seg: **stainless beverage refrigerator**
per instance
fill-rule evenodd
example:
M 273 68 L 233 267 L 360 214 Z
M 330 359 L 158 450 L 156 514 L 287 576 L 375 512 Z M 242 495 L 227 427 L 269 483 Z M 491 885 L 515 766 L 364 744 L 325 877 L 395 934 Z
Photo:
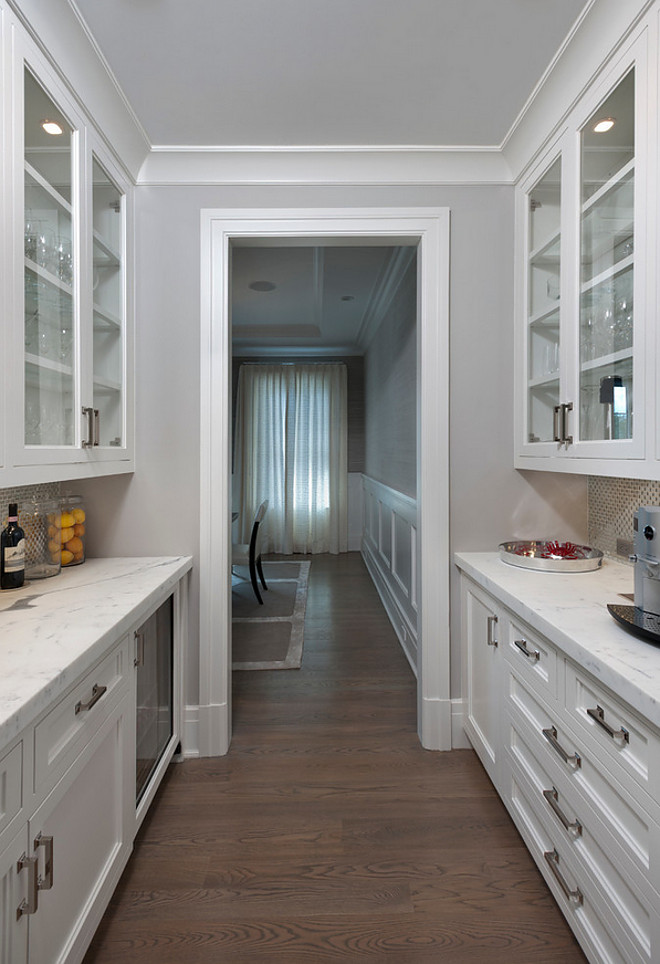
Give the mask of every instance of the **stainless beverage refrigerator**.
M 171 596 L 140 628 L 136 634 L 137 700 L 136 748 L 136 802 L 139 802 L 173 734 L 173 599 Z

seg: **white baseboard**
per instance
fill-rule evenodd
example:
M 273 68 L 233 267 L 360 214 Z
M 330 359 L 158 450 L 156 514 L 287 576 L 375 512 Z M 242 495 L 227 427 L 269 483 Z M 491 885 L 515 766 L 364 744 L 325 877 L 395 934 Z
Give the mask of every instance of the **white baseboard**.
M 184 757 L 209 757 L 225 755 L 228 751 L 231 737 L 228 708 L 225 704 L 214 704 L 205 706 L 187 705 L 185 709 L 182 751 Z
M 472 745 L 465 733 L 463 723 L 465 708 L 465 701 L 462 699 L 452 699 L 451 733 L 452 749 L 471 749 Z

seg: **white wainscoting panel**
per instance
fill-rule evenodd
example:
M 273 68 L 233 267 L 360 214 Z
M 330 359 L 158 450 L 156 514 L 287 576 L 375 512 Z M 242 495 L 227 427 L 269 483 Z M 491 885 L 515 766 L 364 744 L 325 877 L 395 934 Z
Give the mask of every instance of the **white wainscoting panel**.
M 413 672 L 417 675 L 417 501 L 367 476 L 362 476 L 364 515 L 364 526 L 362 540 L 362 555 Z

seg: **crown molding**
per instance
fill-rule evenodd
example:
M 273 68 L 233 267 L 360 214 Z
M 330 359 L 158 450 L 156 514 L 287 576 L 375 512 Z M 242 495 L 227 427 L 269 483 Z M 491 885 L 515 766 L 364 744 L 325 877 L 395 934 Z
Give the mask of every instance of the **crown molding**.
M 216 147 L 155 145 L 146 158 L 138 176 L 139 185 L 305 185 L 433 185 L 512 184 L 512 174 L 499 147 L 467 146 L 430 147 L 376 146 Z

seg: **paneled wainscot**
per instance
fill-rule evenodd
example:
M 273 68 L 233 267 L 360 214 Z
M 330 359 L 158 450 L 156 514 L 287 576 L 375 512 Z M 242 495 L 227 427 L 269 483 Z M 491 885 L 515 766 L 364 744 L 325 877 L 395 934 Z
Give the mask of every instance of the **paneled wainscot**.
M 180 738 L 181 660 L 187 622 L 187 575 L 193 562 L 187 557 L 94 560 L 18 590 L 0 593 L 0 944 L 0 964 L 79 964 L 130 855 L 135 835 Z M 149 771 L 150 779 L 136 807 L 136 773 L 143 762 L 135 729 L 144 687 L 138 680 L 152 682 L 154 648 L 167 663 L 163 705 L 152 704 L 153 716 L 168 718 L 167 736 Z M 156 613 L 161 620 L 160 633 L 167 645 L 150 648 L 149 633 Z M 165 626 L 161 613 L 171 614 Z
M 588 958 L 594 964 L 654 964 L 660 957 L 660 649 L 625 632 L 607 612 L 607 603 L 626 602 L 620 597 L 633 591 L 633 569 L 606 559 L 600 571 L 572 574 L 543 573 L 508 566 L 494 553 L 467 553 L 454 557 L 461 571 L 464 728 Z

